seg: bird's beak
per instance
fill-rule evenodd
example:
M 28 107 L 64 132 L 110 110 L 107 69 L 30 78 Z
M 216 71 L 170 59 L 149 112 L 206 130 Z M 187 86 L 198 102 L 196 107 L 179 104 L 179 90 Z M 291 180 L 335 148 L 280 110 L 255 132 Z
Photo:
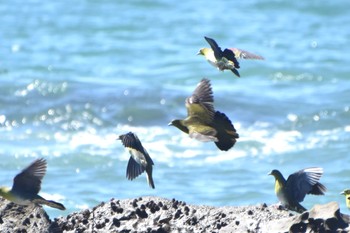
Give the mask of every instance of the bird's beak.
M 201 55 L 201 54 L 200 50 L 196 55 Z
M 345 195 L 345 192 L 343 191 L 339 194 L 341 195 Z
M 116 140 L 121 140 L 121 135 L 120 135 L 118 136 L 117 136 Z
M 174 124 L 171 122 L 167 124 L 169 125 L 167 126 L 172 126 Z
M 270 172 L 266 175 L 272 175 L 272 172 Z

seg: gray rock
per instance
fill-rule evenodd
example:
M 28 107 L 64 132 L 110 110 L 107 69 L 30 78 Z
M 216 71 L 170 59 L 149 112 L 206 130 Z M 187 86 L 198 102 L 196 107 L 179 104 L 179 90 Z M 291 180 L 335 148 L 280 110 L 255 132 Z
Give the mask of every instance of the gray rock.
M 2 233 L 25 232 L 29 233 L 48 232 L 51 222 L 47 214 L 42 208 L 38 207 L 34 208 L 35 207 L 28 207 L 17 205 L 6 200 L 0 197 L 0 232 Z
M 232 207 L 228 206 L 222 207 L 215 207 L 199 205 L 190 205 L 178 200 L 155 197 L 143 197 L 134 199 L 117 200 L 113 199 L 108 202 L 104 202 L 93 208 L 70 214 L 65 217 L 60 217 L 51 222 L 44 210 L 40 208 L 30 209 L 0 200 L 1 215 L 0 222 L 0 232 L 48 232 L 53 233 L 70 232 L 74 233 L 85 232 L 117 232 L 122 233 L 145 232 L 157 233 L 170 232 L 192 232 L 196 233 L 209 232 L 229 233 L 234 232 L 257 232 L 261 233 L 286 232 L 348 232 L 350 216 L 340 213 L 338 204 L 334 202 L 323 205 L 315 205 L 312 209 L 301 214 L 295 214 L 275 205 L 266 206 L 266 204 L 250 206 Z

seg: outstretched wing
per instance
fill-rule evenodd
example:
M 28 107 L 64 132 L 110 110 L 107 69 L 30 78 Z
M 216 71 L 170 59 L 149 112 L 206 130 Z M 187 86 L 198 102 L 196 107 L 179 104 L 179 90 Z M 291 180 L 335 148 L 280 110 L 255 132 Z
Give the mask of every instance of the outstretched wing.
M 17 193 L 19 193 L 29 195 L 35 195 L 40 191 L 41 187 L 41 182 L 46 172 L 47 164 L 45 159 L 41 158 L 36 160 L 27 167 L 26 168 L 22 170 L 22 172 L 15 176 L 13 185 L 12 190 L 12 192 Z
M 306 194 L 315 194 L 319 195 L 323 194 L 327 190 L 326 189 L 323 185 L 318 182 L 320 179 L 323 173 L 323 169 L 318 167 L 313 167 L 311 168 L 307 168 L 294 173 L 289 176 L 286 183 L 286 187 L 290 193 L 294 198 L 295 201 L 302 202 L 304 199 Z M 315 190 L 320 191 L 317 193 L 315 193 Z
M 136 134 L 129 132 L 129 133 L 122 135 L 118 136 L 122 143 L 129 151 L 131 155 L 127 166 L 126 175 L 129 180 L 132 180 L 144 172 L 147 165 L 151 165 L 150 166 L 154 164 L 151 158 L 146 150 L 142 145 Z
M 214 100 L 213 98 L 213 94 L 210 82 L 210 80 L 204 78 L 201 81 L 197 86 L 192 95 L 186 99 L 186 105 L 188 113 L 188 116 L 195 116 L 203 120 L 205 120 L 205 122 L 211 122 L 214 116 L 215 112 L 213 104 Z
M 218 45 L 215 40 L 207 37 L 204 37 L 205 39 L 209 44 L 214 52 L 214 57 L 215 55 L 216 60 L 220 60 L 223 56 L 223 53 L 221 49 Z
M 245 50 L 244 50 L 237 48 L 229 48 L 229 50 L 231 50 L 234 54 L 237 59 L 251 59 L 260 60 L 264 60 L 264 57 L 263 57 L 259 55 L 254 54 Z

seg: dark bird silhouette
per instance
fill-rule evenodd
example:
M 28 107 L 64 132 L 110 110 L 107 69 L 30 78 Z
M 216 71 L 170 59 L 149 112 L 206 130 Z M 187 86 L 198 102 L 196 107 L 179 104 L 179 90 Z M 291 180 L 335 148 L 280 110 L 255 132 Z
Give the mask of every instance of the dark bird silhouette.
M 146 150 L 142 145 L 140 141 L 134 133 L 130 132 L 119 136 L 119 138 L 124 146 L 129 152 L 131 156 L 128 163 L 126 172 L 126 176 L 128 180 L 133 180 L 145 171 L 147 175 L 147 180 L 150 187 L 154 189 L 155 187 L 154 182 L 152 176 L 153 167 L 154 163 Z

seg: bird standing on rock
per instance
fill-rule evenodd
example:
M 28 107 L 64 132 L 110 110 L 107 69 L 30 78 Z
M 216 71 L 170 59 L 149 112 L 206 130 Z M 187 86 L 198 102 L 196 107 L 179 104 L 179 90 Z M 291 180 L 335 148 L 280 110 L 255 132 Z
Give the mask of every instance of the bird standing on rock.
M 197 86 L 192 95 L 186 99 L 187 117 L 183 120 L 174 120 L 168 124 L 173 125 L 193 138 L 203 142 L 213 141 L 220 150 L 228 151 L 236 143 L 236 139 L 240 137 L 236 132 L 236 130 L 229 119 L 225 114 L 215 110 L 213 104 L 213 94 L 210 82 L 208 79 L 202 79 L 200 83 Z
M 307 210 L 299 203 L 303 201 L 306 194 L 323 195 L 327 190 L 325 186 L 318 182 L 323 174 L 323 169 L 318 167 L 309 168 L 303 169 L 290 175 L 286 181 L 280 171 L 276 170 L 273 170 L 268 174 L 274 176 L 275 180 L 275 192 L 282 205 L 291 210 L 301 213 Z
M 145 171 L 147 175 L 147 180 L 150 187 L 154 189 L 155 187 L 154 182 L 152 176 L 152 172 L 154 163 L 146 150 L 142 145 L 140 141 L 134 133 L 130 132 L 124 135 L 120 135 L 118 139 L 122 140 L 122 143 L 128 150 L 131 156 L 128 163 L 126 172 L 126 176 L 129 180 L 133 180 Z
M 240 77 L 238 70 L 236 70 L 240 68 L 239 63 L 237 59 L 254 59 L 261 60 L 265 59 L 261 56 L 251 53 L 247 51 L 236 48 L 226 48 L 223 52 L 222 50 L 215 41 L 216 40 L 206 37 L 204 37 L 211 47 L 212 48 L 204 48 L 200 49 L 197 55 L 203 55 L 207 60 L 211 64 L 216 67 L 221 71 L 227 69 L 232 71 L 236 76 Z
M 44 176 L 46 172 L 47 164 L 45 159 L 37 159 L 20 173 L 15 176 L 13 184 L 12 189 L 5 187 L 0 187 L 0 196 L 1 196 L 10 201 L 20 205 L 31 205 L 38 206 L 45 205 L 62 210 L 65 210 L 65 207 L 60 203 L 49 200 L 47 200 L 37 194 L 41 188 L 41 183 Z
M 347 189 L 345 190 L 339 194 L 345 195 L 346 204 L 347 208 L 349 208 L 350 210 L 350 189 Z

